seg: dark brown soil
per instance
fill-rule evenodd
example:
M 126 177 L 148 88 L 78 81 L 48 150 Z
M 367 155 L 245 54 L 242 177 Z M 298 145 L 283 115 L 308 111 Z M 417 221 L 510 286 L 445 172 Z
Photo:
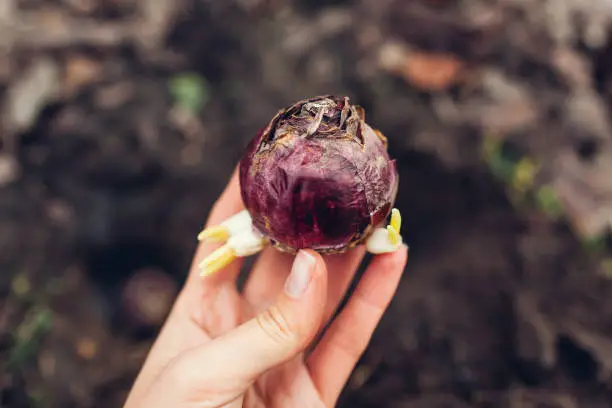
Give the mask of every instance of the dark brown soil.
M 0 76 L 0 138 L 0 346 L 0 407 L 120 407 L 155 335 L 160 314 L 141 316 L 122 307 L 128 281 L 149 272 L 168 297 L 174 294 L 191 262 L 197 233 L 249 139 L 281 107 L 314 94 L 345 94 L 365 107 L 368 121 L 385 133 L 400 169 L 401 184 L 398 202 L 411 255 L 401 287 L 341 399 L 340 407 L 500 407 L 612 407 L 612 288 L 606 236 L 612 205 L 609 111 L 612 103 L 612 52 L 605 1 L 541 2 L 418 0 L 347 0 L 161 1 L 147 18 L 145 0 L 17 0 L 5 21 L 0 9 Z M 32 81 L 27 71 L 43 60 L 61 73 L 52 93 L 36 85 L 26 101 L 44 98 L 39 110 L 23 125 L 11 108 L 19 82 Z M 205 103 L 195 116 L 179 113 L 169 85 L 174 76 L 189 71 L 206 78 Z M 551 208 L 521 200 L 515 162 L 526 157 L 539 162 L 539 172 L 528 179 L 527 199 L 537 195 L 542 187 L 552 187 L 565 210 L 559 217 Z M 32 31 L 11 23 L 19 17 L 43 20 Z M 487 143 L 500 143 L 504 150 L 482 158 Z M 56 27 L 71 27 L 66 37 Z

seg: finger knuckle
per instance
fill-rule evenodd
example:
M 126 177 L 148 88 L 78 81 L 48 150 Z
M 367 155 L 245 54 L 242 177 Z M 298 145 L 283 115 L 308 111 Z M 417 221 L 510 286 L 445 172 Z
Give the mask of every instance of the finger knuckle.
M 275 304 L 257 316 L 256 321 L 263 331 L 274 341 L 282 345 L 293 344 L 297 338 L 297 334 L 294 326 L 283 311 L 276 305 Z

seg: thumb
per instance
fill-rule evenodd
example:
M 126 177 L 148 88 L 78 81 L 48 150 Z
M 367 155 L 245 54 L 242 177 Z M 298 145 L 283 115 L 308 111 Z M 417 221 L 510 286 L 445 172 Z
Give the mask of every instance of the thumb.
M 320 327 L 327 297 L 327 273 L 324 261 L 315 251 L 299 251 L 295 259 L 289 276 L 286 281 L 284 291 L 280 293 L 275 303 L 257 316 L 238 327 L 195 350 L 190 359 L 199 366 L 198 383 L 208 388 L 218 386 L 223 389 L 229 386 L 243 384 L 247 386 L 262 373 L 293 358 L 304 350 L 316 335 Z

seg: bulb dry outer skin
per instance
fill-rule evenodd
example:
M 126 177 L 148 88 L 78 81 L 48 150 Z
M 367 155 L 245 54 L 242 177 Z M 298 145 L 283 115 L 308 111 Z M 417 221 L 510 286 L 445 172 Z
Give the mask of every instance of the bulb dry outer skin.
M 395 161 L 388 158 L 386 138 L 365 123 L 363 108 L 350 104 L 347 97 L 324 96 L 301 101 L 279 112 L 266 127 L 251 142 L 240 165 L 240 178 L 242 198 L 253 220 L 253 226 L 268 238 L 277 248 L 290 252 L 309 247 L 323 253 L 341 252 L 362 242 L 374 228 L 380 226 L 389 215 L 397 194 L 398 176 Z

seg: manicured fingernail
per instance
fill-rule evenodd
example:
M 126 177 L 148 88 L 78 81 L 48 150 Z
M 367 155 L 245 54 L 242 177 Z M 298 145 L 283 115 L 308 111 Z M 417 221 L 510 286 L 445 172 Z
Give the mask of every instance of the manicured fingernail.
M 295 259 L 289 276 L 285 284 L 285 291 L 290 297 L 297 298 L 301 297 L 308 287 L 313 275 L 315 264 L 315 258 L 306 251 L 299 251 Z

